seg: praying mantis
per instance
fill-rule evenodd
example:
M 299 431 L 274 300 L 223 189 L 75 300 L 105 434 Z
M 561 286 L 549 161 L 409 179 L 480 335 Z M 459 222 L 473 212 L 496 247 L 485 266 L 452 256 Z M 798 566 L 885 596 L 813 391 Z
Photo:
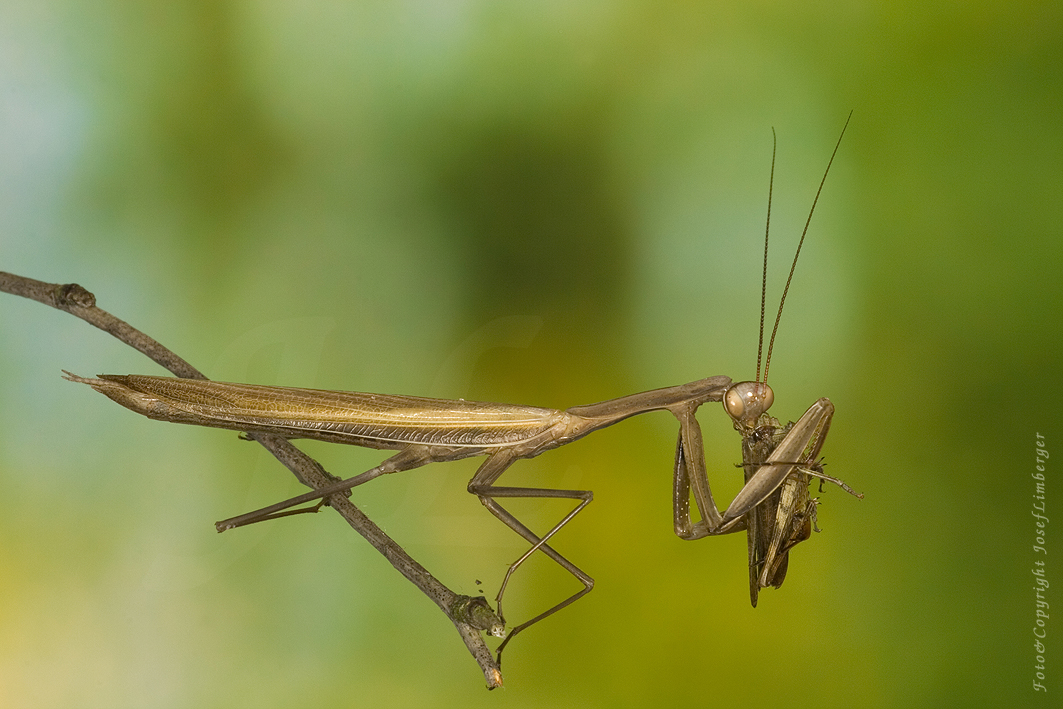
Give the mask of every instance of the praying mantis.
M 528 542 L 530 547 L 509 566 L 496 596 L 497 614 L 503 622 L 502 599 L 513 575 L 536 551 L 544 554 L 576 578 L 583 588 L 505 633 L 503 626 L 488 631 L 503 639 L 497 650 L 498 662 L 505 647 L 519 633 L 577 601 L 593 589 L 594 579 L 548 544 L 555 535 L 594 499 L 591 491 L 498 485 L 501 476 L 517 460 L 534 457 L 631 417 L 653 411 L 668 411 L 680 422 L 673 471 L 673 513 L 675 534 L 685 540 L 747 531 L 751 603 L 756 606 L 760 588 L 782 586 L 791 548 L 809 538 L 815 526 L 817 499 L 808 495 L 812 479 L 834 483 L 853 495 L 863 497 L 840 480 L 825 474 L 819 457 L 835 408 L 827 398 L 818 399 L 797 422 L 785 426 L 767 413 L 775 397 L 767 382 L 771 354 L 785 299 L 815 207 L 845 131 L 846 121 L 817 191 L 787 279 L 761 373 L 767 264 L 767 230 L 766 235 L 757 372 L 754 380 L 736 383 L 721 375 L 563 410 L 527 406 L 406 396 L 224 383 L 204 380 L 134 375 L 104 375 L 89 379 L 65 372 L 66 379 L 85 384 L 135 412 L 157 420 L 398 451 L 380 464 L 360 474 L 276 504 L 217 523 L 219 531 L 302 511 L 314 511 L 330 498 L 376 478 L 434 463 L 486 456 L 467 487 L 493 515 Z M 701 428 L 694 415 L 702 404 L 720 401 L 741 437 L 745 485 L 724 512 L 719 511 L 708 482 Z M 498 501 L 511 498 L 557 498 L 574 500 L 576 505 L 544 534 L 535 534 Z M 689 508 L 692 495 L 700 518 L 695 523 Z M 289 509 L 316 500 L 318 505 L 304 510 Z M 768 223 L 770 228 L 771 192 L 769 188 Z

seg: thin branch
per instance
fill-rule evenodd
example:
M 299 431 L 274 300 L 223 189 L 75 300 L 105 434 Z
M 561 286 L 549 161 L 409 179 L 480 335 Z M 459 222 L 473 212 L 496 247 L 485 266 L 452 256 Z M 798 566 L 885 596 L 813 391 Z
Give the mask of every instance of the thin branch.
M 454 593 L 434 577 L 366 516 L 343 493 L 328 496 L 328 505 L 334 509 L 405 577 L 441 608 L 457 629 L 463 641 L 483 672 L 489 690 L 502 685 L 502 676 L 497 661 L 483 639 L 482 632 L 501 633 L 502 623 L 484 600 Z M 73 315 L 112 335 L 122 342 L 141 352 L 177 376 L 183 378 L 206 379 L 204 375 L 183 359 L 153 339 L 95 305 L 95 295 L 77 284 L 51 284 L 0 271 L 0 291 L 28 298 Z M 280 436 L 250 433 L 248 437 L 263 445 L 304 484 L 316 490 L 338 479 L 325 471 L 321 465 Z

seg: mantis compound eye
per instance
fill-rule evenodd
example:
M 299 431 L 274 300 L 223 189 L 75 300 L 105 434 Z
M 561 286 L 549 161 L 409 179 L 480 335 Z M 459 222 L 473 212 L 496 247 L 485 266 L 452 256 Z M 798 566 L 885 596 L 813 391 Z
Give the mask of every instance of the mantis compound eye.
M 755 425 L 757 419 L 770 408 L 774 400 L 773 390 L 764 382 L 747 382 L 736 383 L 728 389 L 723 399 L 724 407 L 729 416 L 737 422 L 751 427 Z

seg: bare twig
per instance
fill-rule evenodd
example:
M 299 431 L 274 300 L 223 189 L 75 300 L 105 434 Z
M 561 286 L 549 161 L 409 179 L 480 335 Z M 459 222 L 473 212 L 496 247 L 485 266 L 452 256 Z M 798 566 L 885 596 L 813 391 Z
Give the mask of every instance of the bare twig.
M 502 622 L 484 600 L 454 593 L 434 577 L 366 516 L 341 493 L 328 496 L 328 505 L 334 509 L 402 574 L 438 605 L 454 624 L 471 654 L 483 671 L 488 689 L 503 685 L 499 665 L 483 639 L 482 632 L 501 633 Z M 153 339 L 95 305 L 95 295 L 77 284 L 51 284 L 0 271 L 0 291 L 28 298 L 71 314 L 91 324 L 141 352 L 177 376 L 182 378 L 207 379 L 204 375 L 183 359 Z M 247 436 L 263 445 L 305 485 L 319 490 L 337 479 L 325 471 L 321 465 L 280 436 L 252 433 Z

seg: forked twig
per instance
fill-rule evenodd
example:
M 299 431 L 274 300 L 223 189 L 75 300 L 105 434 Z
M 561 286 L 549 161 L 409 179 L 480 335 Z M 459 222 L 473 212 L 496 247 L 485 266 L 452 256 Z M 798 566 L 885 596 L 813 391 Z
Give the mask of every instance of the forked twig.
M 482 636 L 482 631 L 501 633 L 502 622 L 484 600 L 454 593 L 411 557 L 341 493 L 328 496 L 328 504 L 334 509 L 405 577 L 433 601 L 454 624 L 466 646 L 482 670 L 489 690 L 503 685 L 500 668 Z M 95 295 L 77 284 L 52 284 L 0 271 L 0 291 L 31 299 L 75 316 L 104 331 L 144 354 L 177 376 L 189 379 L 207 379 L 204 375 L 183 359 L 153 339 L 95 305 Z M 317 490 L 335 482 L 336 478 L 327 473 L 321 465 L 280 436 L 252 432 L 248 437 L 264 446 L 304 484 Z

